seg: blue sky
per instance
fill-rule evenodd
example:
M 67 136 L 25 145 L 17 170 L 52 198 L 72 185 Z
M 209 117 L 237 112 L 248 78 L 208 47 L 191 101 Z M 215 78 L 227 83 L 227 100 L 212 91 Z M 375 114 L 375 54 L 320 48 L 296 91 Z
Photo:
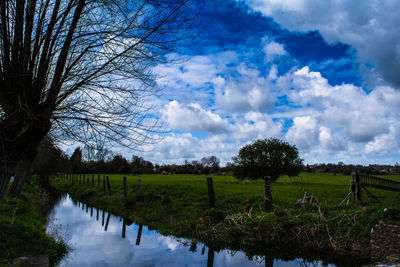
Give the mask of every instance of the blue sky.
M 400 34 L 399 1 L 309 0 L 205 0 L 194 31 L 196 38 L 178 48 L 181 54 L 171 54 L 170 57 L 179 60 L 173 64 L 158 64 L 153 71 L 160 77 L 156 83 L 163 89 L 160 95 L 146 100 L 157 105 L 154 115 L 160 118 L 168 132 L 159 143 L 142 147 L 143 152 L 120 150 L 128 159 L 132 153 L 158 163 L 182 163 L 185 159 L 192 160 L 214 155 L 220 158 L 223 163 L 230 161 L 242 146 L 256 139 L 276 137 L 296 145 L 305 163 L 340 162 L 359 164 L 384 163 L 393 164 L 399 162 L 400 134 Z

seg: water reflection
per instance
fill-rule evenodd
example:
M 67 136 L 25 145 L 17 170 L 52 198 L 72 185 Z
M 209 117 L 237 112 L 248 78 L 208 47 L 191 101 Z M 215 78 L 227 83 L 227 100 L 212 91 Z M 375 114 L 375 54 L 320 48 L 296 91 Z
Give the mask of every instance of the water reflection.
M 190 240 L 161 235 L 156 230 L 149 230 L 147 226 L 133 224 L 124 219 L 113 215 L 105 211 L 90 207 L 90 214 L 88 205 L 72 200 L 68 195 L 62 199 L 49 216 L 48 231 L 49 233 L 54 225 L 58 227 L 62 224 L 62 232 L 59 228 L 57 233 L 64 233 L 63 239 L 74 249 L 62 262 L 60 266 L 209 266 L 298 266 L 302 264 L 302 260 L 296 260 L 288 262 L 269 258 L 265 261 L 263 256 L 254 257 L 250 261 L 242 251 L 235 252 L 227 250 L 217 252 L 212 248 L 208 248 L 202 243 L 196 240 Z M 319 260 L 308 264 L 314 266 L 322 266 Z M 102 212 L 102 219 L 100 224 L 99 217 Z M 96 212 L 96 220 L 92 212 Z

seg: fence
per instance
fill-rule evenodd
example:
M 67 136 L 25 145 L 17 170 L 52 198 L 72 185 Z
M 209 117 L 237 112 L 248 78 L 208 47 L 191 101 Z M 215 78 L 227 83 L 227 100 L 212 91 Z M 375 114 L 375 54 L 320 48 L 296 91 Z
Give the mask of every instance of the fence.
M 212 177 L 207 177 L 206 180 L 207 184 L 209 207 L 215 207 L 215 199 L 213 181 Z M 85 178 L 86 174 L 64 174 L 60 176 L 64 179 L 70 181 L 73 183 L 81 184 L 85 184 Z M 113 195 L 112 194 L 110 181 L 109 177 L 104 174 L 102 184 L 103 182 L 103 191 L 108 191 L 109 196 Z M 141 181 L 139 177 L 137 180 L 138 191 L 137 201 L 143 201 L 144 199 L 143 189 Z M 123 194 L 126 199 L 128 197 L 127 184 L 127 179 L 125 175 L 122 180 L 123 188 Z M 95 175 L 93 174 L 91 175 L 92 179 L 90 184 L 90 174 L 87 174 L 87 185 L 95 186 Z M 98 174 L 97 187 L 100 188 L 101 181 L 100 180 L 100 174 Z M 80 180 L 83 176 L 83 181 Z
M 353 202 L 357 203 L 361 202 L 361 189 L 364 189 L 370 196 L 374 198 L 379 202 L 367 189 L 366 187 L 376 188 L 379 189 L 391 191 L 400 192 L 400 182 L 395 181 L 365 174 L 360 174 L 357 172 L 353 172 L 351 180 L 351 189 Z

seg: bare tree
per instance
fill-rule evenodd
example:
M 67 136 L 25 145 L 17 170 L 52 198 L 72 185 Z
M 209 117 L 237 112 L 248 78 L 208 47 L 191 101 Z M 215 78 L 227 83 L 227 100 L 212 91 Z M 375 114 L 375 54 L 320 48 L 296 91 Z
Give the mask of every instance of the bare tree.
M 89 142 L 96 136 L 100 135 L 113 143 L 133 147 L 150 141 L 152 132 L 159 130 L 159 124 L 147 115 L 152 107 L 145 104 L 143 97 L 154 91 L 155 76 L 151 71 L 153 64 L 170 60 L 168 55 L 175 51 L 176 43 L 184 39 L 184 33 L 190 25 L 190 19 L 194 6 L 187 0 L 56 0 L 0 0 L 0 7 L 0 176 L 0 202 L 18 161 L 30 161 L 35 157 L 38 145 L 45 135 L 51 130 L 52 135 L 62 139 L 72 138 L 82 142 Z

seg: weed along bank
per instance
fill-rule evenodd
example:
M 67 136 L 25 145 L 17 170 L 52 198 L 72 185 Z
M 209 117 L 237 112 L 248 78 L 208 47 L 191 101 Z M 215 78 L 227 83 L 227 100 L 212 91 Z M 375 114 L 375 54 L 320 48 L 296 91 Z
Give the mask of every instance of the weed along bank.
M 250 256 L 267 254 L 274 259 L 282 259 L 290 257 L 328 258 L 334 261 L 343 258 L 351 259 L 351 264 L 377 261 L 394 260 L 400 252 L 394 248 L 385 247 L 391 255 L 382 253 L 382 248 L 389 245 L 381 245 L 378 252 L 376 243 L 381 243 L 374 232 L 383 234 L 387 224 L 390 233 L 394 233 L 392 225 L 399 225 L 400 213 L 399 196 L 397 192 L 371 188 L 367 190 L 374 197 L 364 196 L 361 202 L 355 203 L 351 202 L 351 176 L 345 175 L 303 173 L 296 177 L 281 177 L 271 185 L 274 202 L 274 209 L 264 212 L 264 181 L 239 181 L 230 176 L 172 175 L 103 175 L 95 183 L 78 177 L 93 177 L 87 174 L 67 174 L 52 179 L 53 186 L 69 193 L 72 199 L 85 203 L 90 206 L 110 212 L 138 225 L 145 225 L 150 229 L 155 229 L 164 235 L 169 235 L 201 241 L 216 251 L 226 248 L 242 250 Z M 396 182 L 396 177 L 385 177 Z M 381 201 L 376 203 L 375 198 Z

